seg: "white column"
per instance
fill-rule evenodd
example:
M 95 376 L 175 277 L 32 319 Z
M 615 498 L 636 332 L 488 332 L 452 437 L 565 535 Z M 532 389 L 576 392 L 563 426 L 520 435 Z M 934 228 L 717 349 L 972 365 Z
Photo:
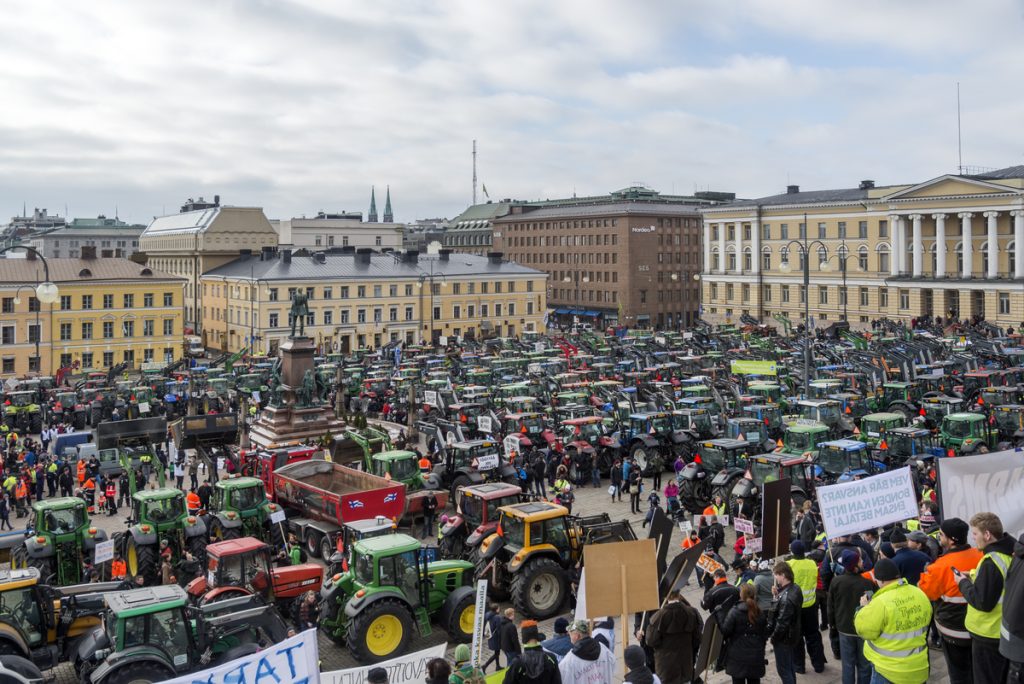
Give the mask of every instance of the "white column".
M 752 273 L 756 274 L 760 273 L 760 255 L 761 251 L 760 230 L 760 224 L 759 219 L 755 218 L 751 223 L 752 235 Z
M 946 247 L 945 214 L 933 214 L 932 217 L 936 222 L 936 261 L 934 277 L 939 278 L 945 277 L 946 267 Z
M 742 222 L 736 222 L 735 227 L 736 232 L 734 241 L 736 252 L 736 264 L 735 273 L 739 274 L 743 274 L 743 245 Z
M 913 231 L 912 236 L 912 275 L 916 278 L 922 276 L 923 262 L 922 216 L 918 214 L 911 215 Z
M 1022 246 L 1024 246 L 1024 210 L 1016 210 L 1011 212 L 1014 218 L 1015 262 L 1015 270 L 1014 277 L 1017 279 L 1024 279 L 1024 253 L 1022 253 Z
M 988 261 L 987 278 L 992 279 L 998 278 L 998 266 L 999 262 L 998 258 L 999 254 L 997 224 L 998 212 L 993 211 L 983 213 L 987 220 L 987 249 Z
M 706 221 L 703 224 L 703 267 L 702 272 L 708 274 L 712 272 L 711 257 L 711 224 Z
M 900 256 L 899 221 L 899 217 L 896 215 L 889 215 L 890 225 L 890 231 L 892 247 L 890 257 L 890 276 L 897 276 L 900 271 Z
M 726 253 L 726 224 L 722 223 L 718 223 L 718 231 L 719 229 L 718 237 L 720 258 L 719 263 L 718 273 L 722 274 L 726 273 L 727 262 Z
M 972 224 L 973 213 L 967 212 L 958 213 L 958 216 L 961 220 L 962 248 L 963 262 L 961 276 L 966 279 L 971 277 L 973 265 L 973 247 Z

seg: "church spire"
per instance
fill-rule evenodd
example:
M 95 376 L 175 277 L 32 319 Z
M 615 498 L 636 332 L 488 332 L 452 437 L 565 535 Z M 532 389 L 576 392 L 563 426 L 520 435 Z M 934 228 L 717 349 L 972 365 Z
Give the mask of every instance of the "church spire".
M 378 218 L 376 206 L 375 195 L 375 188 L 371 185 L 371 201 L 370 205 L 368 218 L 368 222 L 374 223 L 378 222 Z
M 393 215 L 390 196 L 390 189 L 387 185 L 386 196 L 386 202 L 383 215 L 383 222 L 388 223 L 393 223 Z

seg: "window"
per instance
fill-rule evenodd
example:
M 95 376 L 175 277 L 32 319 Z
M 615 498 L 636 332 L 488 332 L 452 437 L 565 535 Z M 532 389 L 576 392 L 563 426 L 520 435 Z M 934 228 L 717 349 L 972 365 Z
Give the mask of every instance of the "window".
M 269 319 L 268 323 L 270 328 L 275 328 L 279 327 L 279 314 L 275 312 L 269 314 Z
M 373 289 L 373 297 L 378 298 L 382 296 L 382 286 L 380 285 L 375 285 Z
M 825 239 L 827 236 L 827 226 L 825 222 L 819 222 L 817 227 L 818 235 L 818 239 Z
M 804 304 L 808 302 L 806 302 L 807 292 L 807 288 L 801 285 L 799 288 L 799 303 Z
M 394 322 L 398 322 L 398 307 L 393 306 L 389 308 L 389 321 Z
M 807 236 L 807 228 L 806 223 L 802 222 L 798 224 L 799 238 L 804 240 Z
M 441 284 L 431 282 L 431 293 L 435 296 L 441 295 Z
M 407 283 L 404 287 L 404 293 L 406 297 L 412 296 L 413 292 L 413 285 Z
M 123 360 L 129 367 L 134 365 L 135 355 L 134 350 L 124 350 L 123 355 Z
M 861 307 L 867 307 L 869 304 L 869 291 L 867 287 L 859 287 L 859 302 Z
M 103 367 L 110 368 L 113 364 L 113 351 L 104 351 L 103 354 Z M 62 363 L 62 365 L 68 365 L 63 363 Z
M 2 371 L 5 373 L 11 373 L 15 372 L 15 359 L 12 357 L 4 357 L 2 360 Z
M 28 332 L 28 342 L 35 343 L 40 341 L 40 325 L 32 323 L 34 324 L 29 324 L 27 328 Z
M 134 308 L 134 294 L 123 294 L 123 307 L 127 309 Z
M 366 286 L 357 286 L 357 297 L 362 299 L 367 297 L 366 296 Z
M 717 283 L 712 283 L 710 290 L 710 295 L 712 299 L 718 299 L 718 287 Z
M 0 327 L 0 341 L 5 345 L 12 345 L 16 343 L 15 329 L 16 331 L 15 325 L 4 325 Z
M 838 224 L 838 236 L 840 239 L 844 239 L 847 237 L 846 232 L 846 222 L 841 220 Z
M 163 306 L 168 307 L 173 306 L 173 292 L 164 292 L 163 295 Z
M 640 300 L 640 304 L 646 304 L 647 302 L 647 292 L 644 288 L 639 291 Z
M 113 300 L 113 294 L 103 294 L 103 309 L 111 309 L 114 307 Z
M 81 339 L 86 340 L 92 339 L 93 335 L 93 322 L 81 322 Z
M 878 271 L 881 274 L 887 274 L 890 270 L 890 255 L 887 248 L 881 248 L 878 253 L 878 262 L 879 260 Z
M 882 238 L 888 237 L 888 224 L 886 220 L 879 220 L 879 237 Z
M 390 285 L 389 286 L 389 297 L 396 297 L 398 292 L 398 287 L 396 284 L 392 284 Z
M 60 298 L 60 310 L 72 310 L 72 299 L 70 295 L 61 295 Z
M 333 311 L 329 309 L 323 311 L 323 325 L 333 325 Z
M 127 320 L 122 322 L 122 332 L 124 337 L 134 337 L 135 333 L 134 322 L 133 320 Z
M 69 322 L 65 323 L 60 323 L 59 332 L 59 339 L 63 341 L 67 341 L 72 339 L 72 324 Z
M 866 272 L 868 268 L 868 251 L 867 247 L 862 246 L 858 251 L 858 269 L 861 271 Z
M 173 331 L 174 323 L 173 319 L 165 319 L 163 322 L 163 336 L 169 336 L 173 335 Z
M 1005 292 L 1000 292 L 998 295 L 998 314 L 1008 315 L 1010 312 L 1010 300 L 1009 293 Z
M 104 321 L 102 324 L 102 333 L 104 339 L 112 339 L 114 335 L 114 326 L 113 321 Z
M 762 252 L 762 270 L 767 271 L 771 269 L 771 251 L 767 249 Z
M 34 296 L 30 296 L 28 302 L 28 308 L 29 312 L 40 312 L 40 303 L 38 299 Z M 1010 269 L 1012 272 L 1013 268 L 1012 262 Z M 1011 258 L 1012 256 L 1012 250 L 1011 252 Z
M 441 311 L 441 307 L 439 306 L 434 306 L 433 309 L 433 320 L 439 320 L 442 318 Z
M 864 239 L 867 238 L 868 226 L 868 221 L 858 221 L 858 238 Z
M 366 323 L 366 310 L 362 308 L 357 310 L 357 323 Z
M 94 355 L 92 352 L 83 352 L 81 359 L 81 367 L 84 369 L 92 368 Z
M 349 298 L 349 287 L 347 286 L 342 286 L 340 289 L 340 298 L 345 299 Z
M 279 301 L 278 292 L 278 288 L 269 288 L 268 291 L 268 301 Z
M 340 312 L 340 324 L 350 324 L 350 309 L 342 309 Z
M 381 246 L 382 244 L 382 237 L 378 235 L 379 236 L 375 236 L 375 246 Z
M 81 308 L 84 310 L 89 310 L 93 308 L 93 295 L 82 295 L 82 303 Z
M 462 294 L 461 293 L 461 283 L 453 283 L 452 288 L 452 293 L 456 295 Z M 511 288 L 510 291 L 512 291 Z
M 373 320 L 375 323 L 379 323 L 383 320 L 382 316 L 383 316 L 382 308 L 376 306 L 373 311 Z
M 497 303 L 495 304 L 494 305 L 494 314 L 497 318 L 498 317 L 502 316 L 502 304 L 498 303 Z
M 749 301 L 749 285 L 744 283 L 741 287 L 741 299 L 744 303 Z
M 143 336 L 150 337 L 154 335 L 155 327 L 155 321 L 151 319 L 143 320 Z
M 143 306 L 147 308 L 152 308 L 154 305 L 154 295 L 151 293 L 144 293 Z
M 819 304 L 828 304 L 828 288 L 825 286 L 819 286 L 818 291 L 818 298 Z
M 788 224 L 782 223 L 780 226 L 780 239 L 788 239 Z
M 487 318 L 489 314 L 489 306 L 486 304 L 481 304 L 480 309 L 480 314 L 481 318 Z
M 8 314 L 10 313 L 14 313 L 14 297 L 4 297 L 2 300 L 2 313 Z
M 734 287 L 732 283 L 726 283 L 726 301 L 732 301 L 734 294 Z
M 154 350 L 148 348 L 143 351 L 143 362 L 148 363 L 153 361 L 154 354 Z
M 481 282 L 480 286 L 480 290 L 481 294 L 488 294 L 489 290 L 489 283 L 487 282 Z
M 508 315 L 511 316 L 515 316 L 515 304 L 514 302 L 507 304 L 508 308 Z
M 910 309 L 910 297 L 909 290 L 903 289 L 899 289 L 899 307 L 901 310 Z
M 888 293 L 887 288 L 879 288 L 879 307 L 883 309 L 888 308 Z
M 413 321 L 413 307 L 409 306 L 405 306 L 405 321 Z
M 769 285 L 765 285 L 762 290 L 762 298 L 764 302 L 772 302 L 772 287 Z

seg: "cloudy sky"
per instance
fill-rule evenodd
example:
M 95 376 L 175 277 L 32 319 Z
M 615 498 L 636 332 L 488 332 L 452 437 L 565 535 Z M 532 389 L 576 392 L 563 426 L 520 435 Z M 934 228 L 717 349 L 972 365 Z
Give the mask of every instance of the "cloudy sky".
M 964 164 L 991 167 L 1024 164 L 1024 89 L 1024 4 L 1017 0 L 742 1 L 468 0 L 178 0 L 0 1 L 0 220 L 36 206 L 76 216 L 113 215 L 143 223 L 192 196 L 220 194 L 226 204 L 263 206 L 272 218 L 341 210 L 367 210 L 370 186 L 391 186 L 397 220 L 456 216 L 471 200 L 471 143 L 479 140 L 479 176 L 493 198 L 533 199 L 604 193 L 638 181 L 665 192 L 688 193 L 696 189 L 729 190 L 750 197 L 780 192 L 788 182 L 808 188 L 847 187 L 866 177 L 883 184 L 918 181 L 957 170 L 956 83 L 961 82 Z

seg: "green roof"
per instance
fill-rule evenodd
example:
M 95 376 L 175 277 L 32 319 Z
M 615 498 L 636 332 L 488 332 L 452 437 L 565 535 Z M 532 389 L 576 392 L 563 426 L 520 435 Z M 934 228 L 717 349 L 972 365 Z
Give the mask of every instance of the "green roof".
M 878 412 L 864 415 L 861 420 L 874 420 L 878 421 L 895 420 L 900 420 L 904 419 L 904 415 L 902 413 L 884 412 Z
M 416 455 L 413 451 L 399 450 L 391 450 L 389 451 L 383 451 L 373 455 L 373 460 L 387 461 L 389 462 L 405 460 L 416 459 Z
M 421 545 L 420 541 L 408 535 L 398 533 L 361 540 L 355 543 L 355 549 L 359 554 L 375 555 L 396 553 L 419 549 Z
M 263 486 L 263 481 L 254 477 L 237 477 L 233 478 L 222 478 L 217 481 L 216 486 L 222 489 L 241 489 L 256 486 Z
M 85 507 L 85 501 L 78 497 L 59 497 L 57 498 L 49 498 L 39 501 L 34 502 L 32 505 L 33 510 L 39 511 L 60 510 L 64 510 L 79 507 Z
M 137 491 L 134 496 L 141 501 L 145 502 L 150 501 L 164 500 L 176 497 L 184 497 L 184 494 L 181 490 L 172 488 L 164 488 L 160 489 Z
M 983 414 L 977 413 L 954 413 L 946 415 L 944 419 L 956 422 L 980 422 L 985 420 L 986 418 Z
M 787 431 L 791 431 L 796 433 L 811 434 L 819 432 L 823 432 L 828 430 L 827 426 L 819 423 L 814 425 L 800 424 L 789 426 L 787 427 Z

